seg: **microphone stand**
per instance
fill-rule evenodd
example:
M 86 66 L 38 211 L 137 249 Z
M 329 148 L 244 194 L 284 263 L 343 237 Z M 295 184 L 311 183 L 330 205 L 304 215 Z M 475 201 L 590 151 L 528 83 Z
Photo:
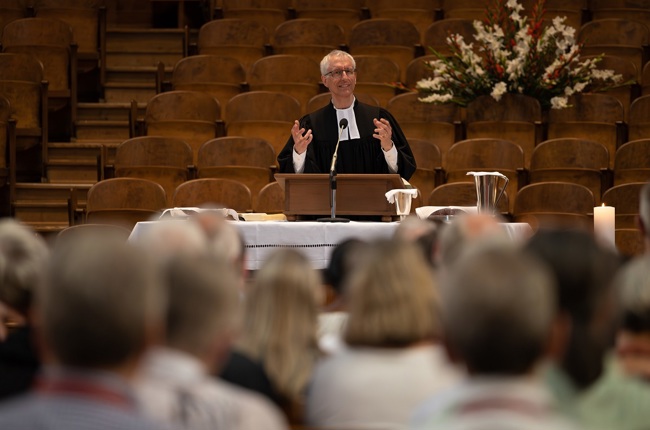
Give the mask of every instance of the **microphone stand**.
M 337 176 L 336 167 L 338 149 L 343 130 L 347 127 L 347 119 L 342 119 L 340 123 L 340 130 L 339 135 L 332 160 L 329 174 L 330 194 L 330 198 L 331 216 L 328 218 L 320 218 L 316 220 L 319 222 L 349 222 L 350 220 L 346 218 L 336 218 L 336 191 L 337 187 L 336 174 Z

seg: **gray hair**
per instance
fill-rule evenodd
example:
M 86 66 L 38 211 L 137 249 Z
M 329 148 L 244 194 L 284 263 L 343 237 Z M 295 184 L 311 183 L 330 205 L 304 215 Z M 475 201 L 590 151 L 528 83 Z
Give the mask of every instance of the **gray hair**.
M 623 329 L 635 332 L 650 332 L 650 256 L 643 255 L 626 264 L 619 272 L 615 278 L 615 284 L 619 290 L 623 315 Z
M 131 246 L 120 239 L 112 239 L 104 235 L 91 234 L 64 241 L 54 249 L 47 284 L 37 291 L 37 308 L 45 342 L 59 361 L 64 365 L 82 368 L 105 368 L 118 366 L 140 356 L 151 342 L 153 331 L 161 322 L 165 301 L 159 270 L 147 254 Z
M 455 353 L 464 361 L 472 374 L 502 374 L 519 375 L 530 371 L 542 355 L 555 313 L 554 285 L 552 276 L 542 264 L 528 255 L 524 255 L 514 247 L 488 248 L 465 254 L 452 269 L 447 283 L 441 288 L 441 301 L 443 325 L 450 348 Z
M 166 271 L 169 300 L 167 311 L 167 344 L 171 347 L 185 351 L 196 356 L 202 357 L 216 339 L 223 338 L 225 334 L 236 329 L 241 310 L 238 295 L 238 288 L 239 281 L 233 267 L 225 261 L 219 262 L 206 258 L 190 258 L 186 256 L 177 259 L 170 263 Z
M 33 231 L 10 218 L 0 220 L 0 300 L 9 307 L 23 314 L 27 313 L 32 301 L 32 293 L 43 281 L 49 255 L 49 251 L 44 241 Z
M 323 77 L 327 73 L 332 59 L 337 57 L 340 58 L 345 58 L 349 59 L 352 63 L 354 68 L 356 69 L 356 62 L 352 56 L 348 53 L 344 51 L 340 50 L 334 50 L 324 56 L 320 63 L 320 70 Z

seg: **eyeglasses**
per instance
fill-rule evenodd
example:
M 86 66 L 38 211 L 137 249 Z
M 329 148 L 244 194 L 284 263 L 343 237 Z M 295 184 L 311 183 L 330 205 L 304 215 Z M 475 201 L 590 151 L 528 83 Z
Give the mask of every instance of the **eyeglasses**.
M 352 76 L 356 73 L 356 69 L 342 69 L 338 70 L 333 70 L 325 74 L 325 76 L 330 76 L 333 78 L 337 79 L 341 78 L 344 72 L 345 72 L 347 76 Z

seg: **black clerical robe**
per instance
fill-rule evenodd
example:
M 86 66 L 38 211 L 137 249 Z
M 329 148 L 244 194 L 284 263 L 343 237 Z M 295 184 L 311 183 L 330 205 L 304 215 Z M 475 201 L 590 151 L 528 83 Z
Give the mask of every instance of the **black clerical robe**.
M 382 108 L 372 106 L 355 101 L 354 112 L 360 138 L 341 141 L 339 147 L 336 168 L 336 173 L 371 173 L 380 174 L 391 173 L 389 169 L 379 140 L 373 137 L 375 126 L 372 118 L 384 118 L 389 121 L 392 131 L 392 139 L 398 153 L 398 174 L 406 180 L 410 179 L 416 168 L 416 164 L 413 154 L 403 133 L 397 122 L 389 112 Z M 305 162 L 304 173 L 328 173 L 338 137 L 339 130 L 336 110 L 331 102 L 327 106 L 310 114 L 306 115 L 300 119 L 300 127 L 306 131 L 312 129 L 313 139 L 308 147 Z M 278 156 L 279 169 L 280 173 L 294 173 L 293 158 L 293 139 L 292 136 Z M 347 129 L 343 129 L 343 136 L 347 133 Z

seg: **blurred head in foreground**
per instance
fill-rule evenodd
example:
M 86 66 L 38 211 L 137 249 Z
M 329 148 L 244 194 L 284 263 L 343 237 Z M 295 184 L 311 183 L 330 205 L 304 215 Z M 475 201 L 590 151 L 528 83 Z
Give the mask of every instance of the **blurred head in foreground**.
M 401 241 L 380 241 L 372 244 L 360 266 L 350 278 L 347 290 L 349 297 L 349 320 L 343 339 L 351 346 L 392 347 L 407 347 L 423 341 L 433 341 L 439 338 L 440 332 L 438 317 L 438 296 L 436 283 L 421 253 L 412 243 Z
M 555 302 L 553 278 L 546 268 L 530 256 L 524 255 L 514 247 L 490 247 L 476 250 L 463 254 L 454 266 L 441 290 L 441 305 L 446 344 L 451 358 L 465 364 L 469 373 L 473 375 L 502 375 L 518 376 L 530 373 L 545 355 L 555 314 Z

